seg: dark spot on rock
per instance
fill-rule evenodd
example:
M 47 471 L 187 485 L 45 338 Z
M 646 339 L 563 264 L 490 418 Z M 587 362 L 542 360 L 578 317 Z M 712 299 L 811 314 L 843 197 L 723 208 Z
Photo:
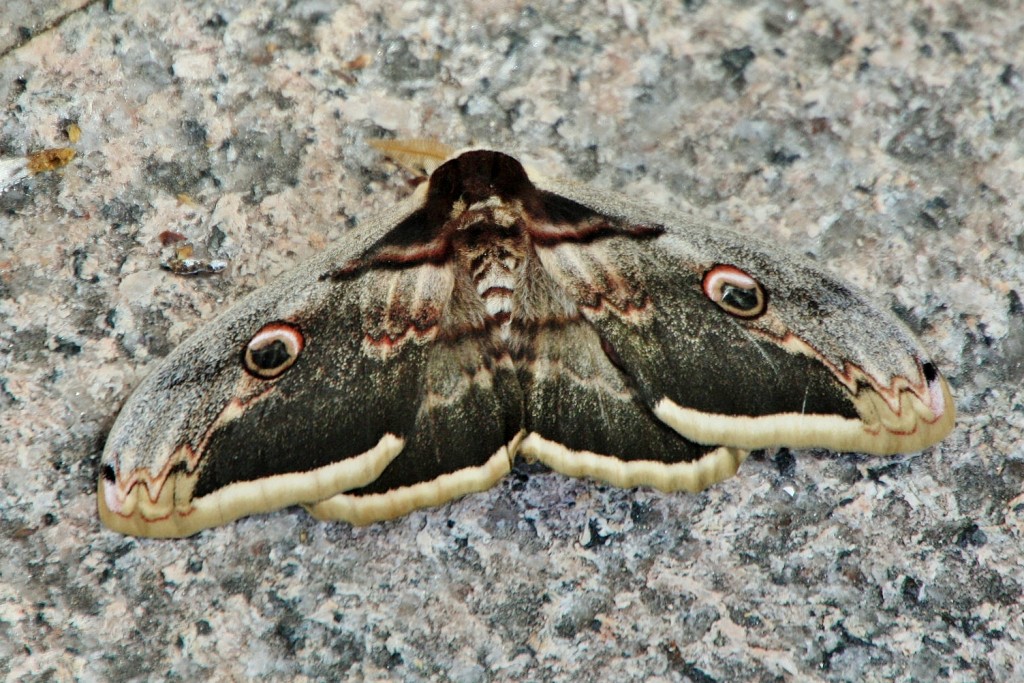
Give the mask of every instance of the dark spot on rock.
M 303 622 L 301 618 L 290 609 L 279 619 L 274 629 L 274 634 L 282 640 L 288 653 L 294 655 L 305 646 L 305 636 L 302 628 Z
M 914 163 L 938 159 L 948 160 L 956 140 L 956 128 L 947 118 L 942 111 L 920 107 L 901 116 L 896 132 L 886 146 L 886 152 L 892 156 L 905 162 Z
M 207 129 L 201 122 L 191 119 L 187 119 L 182 122 L 181 126 L 187 142 L 190 146 L 202 148 L 206 148 L 207 138 Z
M 831 65 L 846 55 L 849 51 L 849 47 L 853 40 L 853 35 L 842 23 L 833 23 L 823 35 L 811 34 L 806 40 L 806 46 L 807 52 L 817 58 L 822 64 Z
M 768 156 L 768 161 L 771 165 L 783 167 L 792 165 L 795 161 L 800 159 L 801 155 L 798 153 L 779 148 L 779 149 L 772 150 Z
M 207 242 L 208 250 L 212 253 L 216 253 L 220 251 L 227 236 L 225 232 L 216 224 L 211 230 L 210 236 Z
M 395 40 L 385 45 L 381 69 L 381 74 L 385 79 L 398 83 L 406 83 L 412 81 L 431 81 L 437 76 L 441 61 L 435 60 L 421 59 L 414 54 L 405 40 Z
M 204 23 L 203 27 L 217 31 L 218 31 L 224 28 L 228 25 L 228 21 L 219 13 L 216 13 Z
M 73 341 L 57 337 L 55 346 L 53 349 L 54 352 L 69 357 L 76 356 L 82 351 L 82 347 L 77 343 Z
M 796 469 L 796 460 L 791 451 L 786 448 L 781 448 L 773 458 L 773 462 L 778 470 L 780 476 L 787 479 L 791 478 L 795 475 Z
M 184 194 L 189 195 L 197 194 L 204 179 L 209 175 L 210 165 L 204 153 L 190 154 L 186 153 L 175 159 L 167 161 L 152 158 L 147 161 L 144 170 L 144 174 L 148 183 L 155 185 L 172 195 Z
M 1013 87 L 1016 80 L 1019 80 L 1019 75 L 1012 64 L 1006 64 L 999 77 L 999 80 L 1002 85 L 1009 87 Z
M 374 664 L 386 670 L 393 670 L 405 663 L 402 655 L 397 651 L 393 651 L 385 646 L 384 647 L 374 648 L 371 652 L 371 658 Z
M 602 535 L 598 521 L 592 518 L 588 521 L 589 539 L 583 546 L 588 549 L 605 545 L 611 540 L 613 534 Z
M 971 523 L 959 531 L 956 538 L 955 544 L 963 549 L 969 546 L 974 546 L 979 547 L 983 545 L 987 542 L 987 536 L 984 531 L 979 528 L 977 524 Z
M 670 641 L 664 648 L 669 666 L 674 670 L 681 674 L 691 683 L 718 683 L 718 680 L 697 667 L 695 663 L 686 661 L 681 651 L 675 641 Z
M 138 204 L 127 202 L 119 198 L 115 198 L 100 208 L 100 215 L 116 229 L 126 225 L 136 225 L 141 222 L 144 214 L 144 209 Z
M 1011 316 L 1019 316 L 1024 313 L 1024 304 L 1019 293 L 1015 290 L 1010 290 L 1008 294 L 1008 311 Z
M 731 49 L 723 52 L 720 58 L 720 62 L 732 79 L 742 79 L 745 68 L 754 60 L 756 56 L 750 45 L 739 48 Z
M 88 277 L 83 274 L 83 270 L 89 255 L 87 250 L 83 247 L 78 247 L 72 253 L 72 260 L 73 272 L 76 278 L 82 282 L 93 283 L 98 282 L 99 278 L 95 273 Z
M 947 51 L 954 54 L 963 54 L 963 48 L 956 34 L 951 31 L 944 31 L 940 34 L 943 41 L 944 46 Z
M 646 529 L 658 526 L 663 521 L 663 516 L 660 511 L 652 507 L 649 503 L 637 501 L 632 501 L 630 511 L 630 520 L 639 528 Z
M 912 577 L 908 576 L 903 579 L 901 590 L 901 594 L 904 600 L 905 601 L 910 604 L 918 604 L 921 590 L 922 587 L 920 582 Z
M 901 473 L 909 471 L 909 465 L 898 462 L 876 467 L 872 467 L 867 469 L 868 478 L 877 483 L 882 483 L 883 478 L 890 475 L 897 475 Z
M 331 649 L 339 658 L 334 668 L 340 673 L 344 673 L 363 658 L 365 651 L 365 644 L 362 635 L 346 631 L 333 635 L 330 642 Z

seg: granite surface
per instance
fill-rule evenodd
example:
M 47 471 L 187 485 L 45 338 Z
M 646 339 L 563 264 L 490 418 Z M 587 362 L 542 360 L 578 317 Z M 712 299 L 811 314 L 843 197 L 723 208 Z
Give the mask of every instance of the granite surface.
M 1016 2 L 840 1 L 491 3 L 408 1 L 63 2 L 6 1 L 0 9 L 0 158 L 71 145 L 78 155 L 68 167 L 19 181 L 0 195 L 0 674 L 10 681 L 309 680 L 1024 681 L 1024 390 L 1024 16 Z M 103 530 L 96 517 L 95 482 L 103 440 L 125 398 L 160 357 L 233 300 L 270 280 L 409 191 L 408 178 L 367 148 L 367 139 L 392 135 L 436 138 L 456 146 L 479 142 L 526 152 L 547 168 L 666 206 L 683 204 L 806 253 L 856 283 L 910 324 L 951 382 L 960 414 L 954 434 L 925 453 L 885 458 L 807 451 L 757 453 L 729 480 L 697 495 L 620 490 L 522 465 L 492 491 L 369 528 L 315 522 L 299 508 L 250 518 L 179 541 L 136 540 Z M 206 255 L 230 263 L 222 274 L 186 279 L 159 268 L 163 230 L 182 232 Z

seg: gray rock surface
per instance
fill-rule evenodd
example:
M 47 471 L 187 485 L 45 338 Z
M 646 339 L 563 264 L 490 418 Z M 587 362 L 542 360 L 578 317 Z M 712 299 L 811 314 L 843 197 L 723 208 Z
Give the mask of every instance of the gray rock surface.
M 491 3 L 277 1 L 50 3 L 8 0 L 0 8 L 0 157 L 64 145 L 71 122 L 83 131 L 70 166 L 23 181 L 0 195 L 0 674 L 11 681 L 130 680 L 335 680 L 1024 681 L 1024 390 L 1024 16 L 1014 2 L 708 2 Z M 954 434 L 926 453 L 887 458 L 808 452 L 755 454 L 734 478 L 696 495 L 620 490 L 522 465 L 490 492 L 369 528 L 317 523 L 298 508 L 245 520 L 180 541 L 136 540 L 107 532 L 96 520 L 94 491 L 99 452 L 119 407 L 153 364 L 203 322 L 409 191 L 407 177 L 370 151 L 365 140 L 384 135 L 432 137 L 457 146 L 478 141 L 525 152 L 550 169 L 663 205 L 686 204 L 810 254 L 890 306 L 918 332 L 951 382 L 961 414 Z M 221 275 L 182 279 L 159 268 L 164 230 L 179 231 L 231 267 Z

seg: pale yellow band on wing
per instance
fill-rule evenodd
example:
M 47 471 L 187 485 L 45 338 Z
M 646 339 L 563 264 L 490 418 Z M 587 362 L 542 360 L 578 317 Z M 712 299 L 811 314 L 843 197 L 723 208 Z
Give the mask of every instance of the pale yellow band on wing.
M 391 490 L 384 493 L 361 495 L 339 494 L 314 504 L 306 505 L 306 509 L 316 518 L 325 521 L 345 521 L 359 525 L 397 518 L 417 509 L 439 505 L 468 494 L 487 490 L 510 471 L 518 437 L 509 446 L 503 446 L 482 465 L 442 475 L 433 480 Z
M 244 516 L 274 511 L 288 506 L 327 498 L 338 493 L 367 485 L 376 479 L 404 447 L 405 441 L 391 434 L 385 434 L 374 448 L 359 455 L 309 471 L 268 476 L 250 481 L 232 483 L 210 494 L 179 506 L 174 501 L 189 501 L 198 473 L 190 476 L 182 473 L 171 475 L 164 484 L 156 501 L 149 500 L 145 485 L 134 486 L 119 515 L 108 508 L 104 488 L 108 484 L 101 476 L 98 494 L 100 519 L 109 529 L 130 535 L 161 538 L 190 536 L 203 529 L 224 524 Z
M 866 390 L 854 401 L 863 419 L 859 420 L 830 415 L 788 413 L 759 416 L 737 416 L 703 412 L 680 406 L 667 398 L 662 399 L 654 406 L 656 416 L 684 437 L 695 442 L 710 445 L 722 444 L 748 450 L 779 446 L 798 448 L 820 447 L 838 451 L 885 455 L 918 451 L 938 442 L 950 432 L 955 420 L 955 407 L 946 382 L 942 378 L 943 412 L 936 418 L 926 406 L 910 392 L 902 392 L 898 411 L 894 411 L 874 392 Z
M 639 460 L 627 461 L 616 457 L 569 449 L 561 444 L 544 438 L 536 433 L 531 433 L 520 443 L 519 454 L 529 460 L 538 460 L 557 472 L 573 477 L 588 477 L 604 481 L 623 488 L 642 486 L 649 486 L 667 492 L 683 490 L 691 492 L 698 492 L 715 483 L 733 476 L 749 453 L 742 450 L 726 447 L 717 448 L 694 462 L 668 463 L 650 460 Z

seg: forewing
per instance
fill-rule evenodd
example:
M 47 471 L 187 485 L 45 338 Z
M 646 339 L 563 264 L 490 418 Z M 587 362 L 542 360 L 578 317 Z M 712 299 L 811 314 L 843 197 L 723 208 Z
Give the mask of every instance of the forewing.
M 818 447 L 879 453 L 914 451 L 936 442 L 952 428 L 954 411 L 946 383 L 904 326 L 844 283 L 810 263 L 773 248 L 758 240 L 715 225 L 699 224 L 686 215 L 663 215 L 572 183 L 538 183 L 554 210 L 537 212 L 536 253 L 546 272 L 576 305 L 601 339 L 602 348 L 632 383 L 641 399 L 662 421 L 693 442 L 747 449 L 771 446 Z M 708 281 L 720 272 L 750 279 L 761 289 L 763 309 L 748 318 L 735 316 L 708 295 Z
M 418 205 L 414 203 L 343 241 L 339 250 L 297 268 L 279 282 L 252 294 L 177 348 L 136 390 L 115 422 L 103 455 L 99 494 L 101 519 L 112 529 L 137 535 L 182 536 L 247 515 L 297 504 L 307 504 L 317 516 L 361 522 L 387 518 L 488 486 L 510 469 L 510 450 L 519 433 L 521 399 L 510 359 L 485 327 L 466 325 L 456 332 L 442 328 L 454 288 L 451 267 L 443 263 L 394 268 L 359 264 L 375 244 Z M 253 359 L 271 367 L 291 354 L 296 356 L 283 372 L 268 378 L 252 372 Z M 276 335 L 288 343 L 264 346 L 260 355 L 245 352 L 260 335 Z

